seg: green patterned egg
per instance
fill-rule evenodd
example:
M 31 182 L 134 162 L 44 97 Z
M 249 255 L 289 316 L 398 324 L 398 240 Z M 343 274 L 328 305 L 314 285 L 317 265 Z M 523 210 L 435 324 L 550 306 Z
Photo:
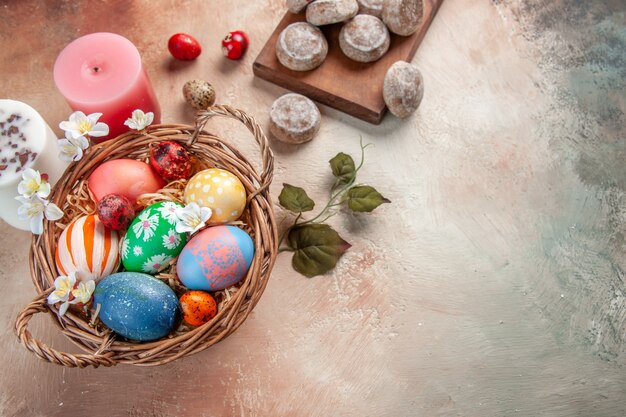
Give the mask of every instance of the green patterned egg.
M 155 274 L 166 267 L 168 263 L 179 255 L 187 241 L 187 233 L 176 233 L 176 209 L 183 205 L 173 202 L 159 202 L 146 207 L 131 223 L 122 242 L 121 249 L 123 266 L 128 271 Z

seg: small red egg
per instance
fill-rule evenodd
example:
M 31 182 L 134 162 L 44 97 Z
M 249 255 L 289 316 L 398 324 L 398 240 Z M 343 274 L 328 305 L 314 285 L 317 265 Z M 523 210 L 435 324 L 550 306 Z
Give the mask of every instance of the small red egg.
M 170 37 L 168 44 L 168 49 L 174 58 L 180 60 L 194 60 L 200 55 L 201 51 L 200 43 L 192 36 L 184 33 L 177 33 Z
M 229 59 L 234 60 L 240 60 L 245 53 L 247 49 L 249 44 L 249 40 L 245 32 L 238 30 L 229 33 L 222 41 L 222 50 L 225 56 Z
M 173 141 L 165 141 L 159 143 L 153 147 L 150 152 L 150 163 L 159 176 L 168 182 L 181 179 L 185 179 L 189 176 L 191 168 L 191 161 L 189 155 L 184 147 L 178 143 Z
M 113 194 L 108 194 L 99 201 L 97 205 L 97 213 L 100 220 L 105 226 L 114 230 L 126 230 L 134 218 L 135 214 L 132 204 L 129 199 L 121 195 Z
M 194 326 L 200 326 L 212 320 L 217 315 L 217 306 L 213 297 L 208 292 L 193 290 L 195 291 L 188 291 L 181 296 L 179 301 L 183 312 L 183 319 L 185 323 Z

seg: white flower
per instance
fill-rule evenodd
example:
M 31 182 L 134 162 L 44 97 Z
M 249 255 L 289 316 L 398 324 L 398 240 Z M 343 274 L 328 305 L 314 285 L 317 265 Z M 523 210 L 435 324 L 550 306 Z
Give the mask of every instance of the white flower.
M 72 302 L 69 301 L 71 293 L 73 289 L 76 282 L 76 278 L 75 273 L 72 273 L 68 276 L 60 276 L 54 281 L 55 289 L 48 297 L 47 300 L 48 303 L 53 305 L 59 302 L 64 302 L 59 309 L 59 313 L 61 316 L 64 315 L 67 310 Z
M 94 280 L 89 280 L 87 281 L 81 281 L 76 288 L 71 291 L 71 292 L 74 297 L 74 299 L 70 301 L 70 304 L 75 304 L 79 303 L 86 304 L 90 301 L 96 285 Z
M 135 224 L 132 229 L 135 234 L 137 238 L 141 238 L 143 234 L 143 240 L 147 241 L 153 236 L 158 223 L 158 216 L 156 213 L 151 216 L 148 215 L 152 212 L 149 210 L 145 210 L 139 217 L 140 221 Z
M 98 122 L 98 120 L 102 115 L 102 113 L 93 113 L 87 116 L 82 111 L 76 111 L 69 116 L 69 121 L 64 121 L 59 124 L 59 127 L 70 134 L 72 138 L 76 139 L 81 136 L 100 137 L 105 136 L 109 134 L 109 129 L 108 125 L 102 122 Z
M 129 247 L 129 241 L 126 236 L 125 236 L 122 241 L 121 247 L 122 255 L 123 258 L 127 258 L 128 257 Z
M 145 273 L 155 274 L 167 266 L 167 265 L 171 260 L 173 258 L 164 254 L 158 254 L 151 257 L 145 262 L 143 263 L 142 267 L 142 271 L 147 272 Z
M 17 189 L 19 194 L 28 197 L 35 195 L 40 198 L 46 198 L 50 193 L 51 187 L 47 180 L 47 174 L 42 175 L 37 171 L 31 168 L 27 168 L 22 174 L 23 179 L 18 185 Z
M 32 233 L 38 235 L 43 233 L 43 222 L 44 216 L 47 220 L 54 221 L 63 217 L 63 212 L 53 203 L 51 203 L 34 195 L 30 198 L 22 196 L 14 197 L 22 204 L 18 209 L 18 218 L 21 220 L 30 220 L 30 228 Z
M 168 249 L 171 250 L 175 249 L 180 243 L 181 242 L 181 238 L 179 234 L 173 229 L 170 229 L 167 234 L 163 236 L 163 246 Z
M 80 136 L 76 138 L 72 137 L 72 132 L 66 131 L 65 135 L 66 137 L 65 139 L 61 139 L 57 141 L 57 146 L 59 149 L 59 158 L 63 161 L 68 162 L 77 161 L 81 159 L 83 155 L 83 151 L 89 147 L 89 142 L 85 136 Z
M 212 213 L 211 209 L 207 207 L 200 207 L 197 203 L 193 202 L 183 207 L 179 207 L 176 212 L 178 218 L 178 222 L 176 226 L 176 231 L 179 233 L 189 232 L 192 234 L 204 227 L 206 221 L 211 217 Z
M 139 256 L 143 254 L 143 250 L 141 246 L 134 246 L 133 250 L 133 254 L 136 256 Z
M 182 208 L 180 205 L 172 202 L 165 202 L 157 209 L 163 218 L 173 225 L 178 222 L 177 211 L 178 209 Z
M 154 118 L 154 114 L 152 112 L 144 113 L 141 109 L 137 109 L 132 112 L 132 117 L 127 119 L 123 124 L 127 126 L 132 129 L 139 131 L 144 129 L 151 124 Z

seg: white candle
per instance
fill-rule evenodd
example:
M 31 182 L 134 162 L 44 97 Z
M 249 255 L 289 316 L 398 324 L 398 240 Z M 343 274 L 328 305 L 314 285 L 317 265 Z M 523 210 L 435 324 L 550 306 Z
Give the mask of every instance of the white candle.
M 43 174 L 48 174 L 50 184 L 54 185 L 69 164 L 58 159 L 57 137 L 38 112 L 28 105 L 19 101 L 4 99 L 0 101 L 0 217 L 10 225 L 20 229 L 30 231 L 29 222 L 18 219 L 17 212 L 20 203 L 14 199 L 18 196 L 17 187 L 22 178 L 22 172 L 27 168 L 33 168 Z

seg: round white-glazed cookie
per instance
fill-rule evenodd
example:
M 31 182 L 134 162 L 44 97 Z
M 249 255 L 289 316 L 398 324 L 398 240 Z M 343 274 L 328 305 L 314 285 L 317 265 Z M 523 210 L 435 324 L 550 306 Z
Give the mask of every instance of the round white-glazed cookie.
M 358 14 L 367 14 L 375 16 L 382 19 L 383 0 L 357 0 L 359 5 L 359 9 Z
M 299 13 L 306 8 L 307 5 L 313 1 L 314 0 L 287 0 L 287 6 L 290 12 L 295 13 L 295 14 Z
M 319 26 L 342 22 L 354 17 L 358 12 L 359 7 L 357 1 L 358 0 L 315 0 L 306 8 L 306 20 L 313 25 Z
M 389 48 L 390 42 L 390 35 L 385 25 L 381 20 L 374 16 L 365 14 L 356 16 L 342 27 L 339 37 L 339 44 L 341 49 L 346 56 L 351 59 L 360 62 L 370 62 L 378 60 L 386 53 Z
M 391 113 L 400 118 L 406 118 L 418 108 L 422 100 L 424 92 L 423 79 L 421 73 L 417 67 L 409 63 L 402 61 L 398 61 L 391 66 L 385 75 L 383 89 L 383 97 L 385 102 Z
M 315 68 L 322 64 L 325 59 L 328 52 L 328 44 L 323 34 L 320 29 L 306 22 L 299 22 L 288 25 L 279 35 L 276 46 L 276 55 L 281 64 L 290 69 L 296 71 L 307 71 Z
M 302 95 L 293 93 L 288 93 L 275 100 L 270 111 L 270 131 L 273 137 L 282 142 L 293 144 L 298 144 L 309 141 L 316 135 L 320 127 L 321 117 L 319 110 L 313 101 Z
M 384 0 L 382 15 L 382 19 L 390 31 L 401 36 L 408 36 L 416 32 L 423 19 L 423 0 Z

